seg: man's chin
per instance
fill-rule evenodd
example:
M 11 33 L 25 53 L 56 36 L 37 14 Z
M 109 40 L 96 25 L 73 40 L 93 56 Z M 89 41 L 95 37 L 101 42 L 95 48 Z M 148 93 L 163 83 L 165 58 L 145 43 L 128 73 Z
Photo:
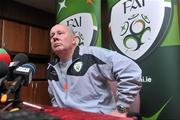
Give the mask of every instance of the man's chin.
M 62 47 L 57 47 L 59 48 L 55 48 L 54 51 L 55 52 L 57 53 L 67 51 Z

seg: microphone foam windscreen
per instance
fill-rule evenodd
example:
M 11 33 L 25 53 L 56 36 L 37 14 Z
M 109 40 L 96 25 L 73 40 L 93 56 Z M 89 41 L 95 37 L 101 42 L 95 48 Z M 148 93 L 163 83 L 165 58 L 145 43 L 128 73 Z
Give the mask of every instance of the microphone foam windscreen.
M 7 76 L 8 70 L 9 72 L 8 66 L 5 62 L 1 61 L 0 62 L 0 78 L 5 76 L 6 74 Z
M 13 61 L 19 61 L 20 63 L 20 65 L 27 63 L 29 60 L 27 55 L 22 53 L 18 53 L 14 58 Z
M 1 61 L 5 62 L 8 66 L 10 64 L 11 60 L 10 56 L 6 51 L 5 49 L 0 48 L 0 61 Z

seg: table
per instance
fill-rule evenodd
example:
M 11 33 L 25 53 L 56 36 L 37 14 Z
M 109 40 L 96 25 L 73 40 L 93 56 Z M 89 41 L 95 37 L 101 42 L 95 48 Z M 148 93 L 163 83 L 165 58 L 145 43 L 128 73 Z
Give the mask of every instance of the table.
M 96 113 L 86 112 L 74 109 L 66 108 L 57 108 L 49 106 L 45 106 L 47 107 L 44 107 L 44 112 L 54 116 L 58 117 L 62 120 L 134 120 L 131 118 L 121 118 L 109 115 L 102 114 Z

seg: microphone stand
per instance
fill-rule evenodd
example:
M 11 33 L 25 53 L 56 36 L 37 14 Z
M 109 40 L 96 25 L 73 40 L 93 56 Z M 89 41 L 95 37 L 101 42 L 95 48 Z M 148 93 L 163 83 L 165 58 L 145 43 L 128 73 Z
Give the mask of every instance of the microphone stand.
M 0 110 L 0 112 L 7 111 L 7 110 L 10 111 L 17 111 L 21 109 L 21 107 L 19 106 L 23 105 L 29 107 L 34 108 L 40 111 L 44 111 L 44 107 L 43 107 L 36 105 L 23 101 L 20 100 L 20 92 L 21 86 L 20 89 L 19 87 L 15 93 L 14 99 L 10 99 L 6 101 L 8 101 L 8 104 Z
M 4 112 L 5 111 L 13 105 L 13 102 L 11 102 L 8 104 L 0 110 L 0 112 Z
M 19 87 L 15 93 L 14 98 L 15 99 L 7 99 L 7 102 L 8 104 L 0 110 L 1 112 L 8 111 L 6 110 L 11 111 L 13 108 L 15 110 L 15 109 L 19 110 L 20 106 L 19 108 L 20 100 L 20 92 L 21 86 L 20 89 Z M 10 108 L 12 107 L 12 108 L 11 110 L 7 110 L 10 109 Z

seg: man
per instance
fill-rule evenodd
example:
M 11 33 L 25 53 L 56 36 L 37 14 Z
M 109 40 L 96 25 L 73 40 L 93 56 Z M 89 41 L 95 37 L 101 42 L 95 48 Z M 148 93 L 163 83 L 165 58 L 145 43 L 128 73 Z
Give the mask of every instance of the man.
M 140 91 L 141 85 L 140 81 L 141 77 L 141 70 L 135 62 L 128 58 L 114 51 L 107 50 L 107 49 L 90 46 L 88 47 L 81 47 L 77 46 L 78 40 L 71 28 L 62 24 L 56 24 L 50 31 L 50 35 L 51 47 L 55 55 L 49 64 L 48 69 L 47 67 L 48 72 L 49 92 L 52 96 L 52 105 L 56 107 L 68 107 L 78 109 L 85 111 L 92 112 L 108 114 L 121 117 L 125 117 L 131 104 L 138 93 Z M 115 103 L 108 81 L 117 81 L 117 102 Z

